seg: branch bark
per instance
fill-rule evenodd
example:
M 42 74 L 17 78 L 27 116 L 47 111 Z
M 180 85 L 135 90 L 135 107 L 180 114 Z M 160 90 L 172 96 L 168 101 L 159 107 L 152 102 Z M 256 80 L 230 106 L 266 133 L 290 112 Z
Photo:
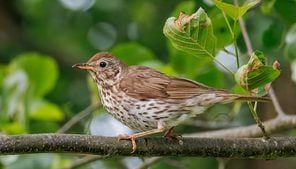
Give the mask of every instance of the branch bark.
M 137 142 L 138 147 L 135 153 L 131 154 L 131 145 L 130 141 L 118 141 L 116 137 L 107 137 L 84 135 L 62 134 L 30 134 L 26 135 L 18 135 L 12 136 L 0 135 L 0 155 L 15 154 L 42 153 L 76 153 L 115 156 L 190 156 L 213 157 L 244 158 L 252 158 L 269 159 L 271 158 L 296 156 L 296 138 L 290 137 L 277 137 L 266 140 L 259 138 L 191 138 L 189 137 L 178 140 L 162 138 L 148 138 L 138 139 Z

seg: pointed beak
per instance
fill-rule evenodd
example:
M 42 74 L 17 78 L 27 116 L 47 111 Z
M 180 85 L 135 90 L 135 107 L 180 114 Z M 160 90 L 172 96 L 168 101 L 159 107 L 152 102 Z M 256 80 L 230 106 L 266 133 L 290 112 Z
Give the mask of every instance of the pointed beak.
M 90 65 L 87 63 L 79 63 L 72 66 L 74 68 L 78 68 L 84 70 L 93 70 L 93 72 L 95 68 L 91 65 Z

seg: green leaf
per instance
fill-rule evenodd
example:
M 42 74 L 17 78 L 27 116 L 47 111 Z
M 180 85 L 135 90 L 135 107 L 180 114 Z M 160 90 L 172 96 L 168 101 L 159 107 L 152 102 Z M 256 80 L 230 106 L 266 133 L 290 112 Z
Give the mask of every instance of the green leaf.
M 266 66 L 266 59 L 262 52 L 257 51 L 255 52 L 254 52 L 249 61 L 246 65 L 241 66 L 235 75 L 235 79 L 238 84 L 242 87 L 250 91 L 257 88 L 264 88 L 264 86 L 270 83 L 276 79 L 280 74 L 280 72 L 278 69 L 274 68 L 271 66 Z M 262 95 L 262 90 L 259 89 L 257 92 L 260 92 L 260 95 Z
M 11 68 L 14 69 L 20 69 L 25 71 L 28 76 L 30 85 L 30 91 L 32 95 L 37 97 L 41 97 L 47 93 L 52 90 L 56 83 L 56 81 L 58 77 L 58 69 L 55 60 L 50 57 L 42 55 L 35 53 L 28 53 L 20 55 L 17 58 L 12 61 Z
M 224 12 L 234 20 L 238 20 L 239 18 L 240 17 L 244 15 L 249 9 L 253 7 L 261 1 L 259 0 L 250 1 L 246 3 L 242 6 L 237 6 L 230 4 L 222 2 L 222 0 L 214 0 L 215 5 L 221 10 Z
M 202 8 L 199 8 L 195 13 L 189 16 L 181 12 L 178 18 L 172 17 L 168 18 L 165 24 L 163 29 L 164 35 L 168 38 L 175 48 L 191 54 L 197 56 L 203 57 L 204 56 L 214 58 L 216 39 L 213 33 L 213 29 L 212 24 L 210 19 Z
M 60 108 L 56 105 L 52 103 L 42 100 L 36 100 L 38 101 L 34 101 L 34 105 L 33 103 L 31 107 L 30 116 L 29 114 L 30 119 L 34 120 L 43 121 L 61 121 L 64 117 L 64 116 Z
M 124 43 L 116 45 L 115 47 L 111 49 L 111 52 L 115 55 L 117 56 L 124 62 L 131 65 L 138 64 L 145 61 L 152 60 L 156 57 L 155 56 L 152 51 L 145 47 L 135 42 L 131 42 L 127 43 Z
M 211 62 L 213 60 L 209 57 L 195 57 L 192 55 L 188 55 L 188 53 L 184 51 L 180 50 L 177 49 L 173 47 L 172 43 L 168 43 L 169 57 L 170 62 L 169 63 L 169 68 L 170 66 L 174 70 L 176 74 L 174 75 L 181 75 L 189 78 L 194 79 L 196 76 L 204 66 Z M 176 6 L 171 15 L 172 16 L 178 16 L 181 10 L 182 11 L 186 13 L 192 13 L 196 10 L 195 6 L 196 6 L 195 2 L 191 1 L 182 1 Z
M 263 66 L 257 69 L 252 72 L 251 71 L 248 75 L 247 81 L 249 91 L 250 90 L 260 87 L 271 82 L 277 78 L 280 74 L 280 71 L 275 69 L 270 66 Z

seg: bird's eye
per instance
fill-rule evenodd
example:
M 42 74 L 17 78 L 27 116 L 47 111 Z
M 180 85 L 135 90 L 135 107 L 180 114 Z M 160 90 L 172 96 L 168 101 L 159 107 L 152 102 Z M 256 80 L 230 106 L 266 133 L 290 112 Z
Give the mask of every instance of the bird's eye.
M 103 61 L 99 63 L 99 65 L 102 69 L 103 68 L 107 66 L 107 63 Z

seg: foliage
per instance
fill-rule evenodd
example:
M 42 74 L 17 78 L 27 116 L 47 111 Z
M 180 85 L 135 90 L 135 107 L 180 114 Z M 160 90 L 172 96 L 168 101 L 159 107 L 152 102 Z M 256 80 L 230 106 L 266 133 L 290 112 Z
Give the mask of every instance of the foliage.
M 30 132 L 30 125 L 34 125 L 29 121 L 40 120 L 51 122 L 57 122 L 63 120 L 63 114 L 59 106 L 46 100 L 43 96 L 52 90 L 56 83 L 58 76 L 58 71 L 56 62 L 50 57 L 34 53 L 25 53 L 18 56 L 7 66 L 4 74 L 1 96 L 1 113 L 1 123 L 4 124 L 0 126 L 1 130 L 13 134 L 25 132 Z M 51 131 L 43 127 L 39 127 L 39 132 Z

